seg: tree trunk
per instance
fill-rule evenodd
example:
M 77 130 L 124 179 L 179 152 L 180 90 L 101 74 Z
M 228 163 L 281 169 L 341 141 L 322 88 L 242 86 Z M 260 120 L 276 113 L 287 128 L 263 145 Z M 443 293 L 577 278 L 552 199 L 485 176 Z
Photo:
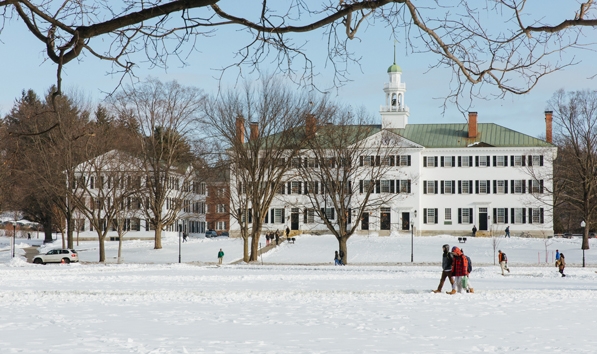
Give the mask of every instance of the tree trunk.
M 347 253 L 347 238 L 343 237 L 342 237 L 338 239 L 339 245 L 339 254 L 342 254 L 343 256 L 341 258 L 343 264 L 346 265 L 347 263 L 348 256 Z
M 163 224 L 159 223 L 156 225 L 155 232 L 155 236 L 154 249 L 162 249 L 162 245 L 161 241 L 162 235 L 162 225 Z
M 122 261 L 121 257 L 122 253 L 122 243 L 123 235 L 120 233 L 118 234 L 119 238 L 119 242 L 117 260 L 117 261 L 119 265 Z
M 105 262 L 105 247 L 104 243 L 105 239 L 105 235 L 102 235 L 98 233 L 99 245 L 99 262 Z
M 243 237 L 243 261 L 248 263 L 249 261 L 249 239 L 247 235 L 246 235 L 244 236 Z
M 49 243 L 53 242 L 52 233 L 52 223 L 50 218 L 43 224 L 44 234 L 45 236 L 44 243 Z
M 590 249 L 589 244 L 589 224 L 587 223 L 583 231 L 583 238 L 581 250 L 586 250 Z
M 67 240 L 68 248 L 71 249 L 74 247 L 73 236 L 73 229 L 74 225 L 72 217 L 73 216 L 69 213 L 68 213 L 66 222 L 67 226 Z
M 258 222 L 254 222 L 253 225 L 251 239 L 251 250 L 250 261 L 256 261 L 258 260 L 259 252 L 259 244 L 261 229 L 262 224 Z

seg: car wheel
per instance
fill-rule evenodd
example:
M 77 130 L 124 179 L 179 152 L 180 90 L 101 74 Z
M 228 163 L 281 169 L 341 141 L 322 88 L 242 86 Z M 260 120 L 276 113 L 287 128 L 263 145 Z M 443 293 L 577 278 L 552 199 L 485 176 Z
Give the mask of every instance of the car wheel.
M 35 258 L 33 261 L 34 264 L 43 264 L 43 263 L 42 259 L 38 258 Z
M 69 258 L 63 258 L 61 263 L 69 264 L 71 262 Z

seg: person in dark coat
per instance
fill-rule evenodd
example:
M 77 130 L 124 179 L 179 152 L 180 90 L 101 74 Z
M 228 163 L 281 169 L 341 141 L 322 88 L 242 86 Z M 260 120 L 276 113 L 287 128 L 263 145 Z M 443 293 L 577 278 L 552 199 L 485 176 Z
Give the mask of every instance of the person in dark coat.
M 505 238 L 510 238 L 510 230 L 508 225 L 505 230 Z
M 287 227 L 285 231 L 286 231 L 286 238 L 288 238 L 290 233 L 290 230 L 288 226 Z
M 466 258 L 458 247 L 454 246 L 452 249 L 453 258 L 452 271 L 452 276 L 454 276 L 454 280 L 456 285 L 456 290 L 454 289 L 450 292 L 446 292 L 452 295 L 457 292 L 462 293 L 464 282 L 463 284 L 463 277 L 466 277 L 468 274 L 468 262 Z M 466 278 L 464 280 L 466 283 Z
M 279 236 L 278 232 L 276 232 L 275 237 L 276 247 L 279 243 Z
M 477 229 L 475 225 L 474 225 L 472 229 L 472 237 L 475 237 L 476 235 Z
M 440 282 L 437 289 L 432 292 L 437 293 L 441 293 L 446 278 L 448 279 L 452 287 L 453 292 L 454 290 L 454 280 L 451 274 L 452 265 L 453 257 L 450 252 L 450 248 L 448 244 L 442 246 L 443 253 L 442 258 L 442 273 Z
M 562 277 L 565 277 L 564 270 L 566 265 L 565 258 L 563 253 L 560 253 L 559 266 L 558 264 L 559 272 L 560 272 Z
M 335 255 L 334 259 L 335 265 L 339 265 L 341 266 L 342 264 L 338 251 L 335 251 Z

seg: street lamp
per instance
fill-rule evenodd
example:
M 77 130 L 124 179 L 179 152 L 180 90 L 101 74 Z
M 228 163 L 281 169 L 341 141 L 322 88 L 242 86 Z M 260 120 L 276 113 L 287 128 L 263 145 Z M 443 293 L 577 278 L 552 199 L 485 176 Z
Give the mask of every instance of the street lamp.
M 13 234 L 12 251 L 12 258 L 16 257 L 15 256 L 15 252 L 16 234 L 16 222 L 17 221 L 13 222 Z
M 178 224 L 179 240 L 179 254 L 178 259 L 179 257 L 179 263 L 181 263 L 181 245 L 182 227 L 182 222 L 180 219 Z
M 583 253 L 583 267 L 585 267 L 585 254 L 584 239 L 586 224 L 584 220 L 582 220 L 580 225 L 583 230 L 583 239 L 581 246 Z
M 414 261 L 414 222 L 412 219 L 410 223 L 411 229 L 411 263 L 415 262 Z M 415 219 L 417 215 L 417 211 L 415 209 L 414 214 Z

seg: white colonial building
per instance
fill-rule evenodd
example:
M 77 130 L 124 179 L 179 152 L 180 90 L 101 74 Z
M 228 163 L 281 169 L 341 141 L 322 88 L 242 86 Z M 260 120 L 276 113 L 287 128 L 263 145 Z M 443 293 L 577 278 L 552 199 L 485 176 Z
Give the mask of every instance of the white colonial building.
M 558 150 L 551 142 L 551 112 L 545 112 L 546 140 L 538 139 L 493 123 L 478 123 L 476 111 L 469 113 L 468 123 L 440 124 L 408 124 L 409 110 L 405 103 L 406 84 L 401 81 L 402 70 L 394 63 L 388 70 L 389 82 L 384 85 L 385 103 L 380 109 L 381 124 L 373 126 L 371 138 L 386 131 L 399 135 L 402 142 L 400 153 L 389 160 L 392 166 L 382 180 L 377 181 L 374 194 L 393 193 L 401 195 L 375 210 L 368 210 L 359 221 L 358 234 L 375 233 L 381 235 L 399 232 L 409 232 L 413 227 L 417 235 L 449 234 L 456 235 L 470 235 L 474 225 L 478 230 L 477 235 L 501 234 L 508 225 L 512 235 L 527 233 L 537 236 L 553 234 L 551 185 L 553 168 L 552 163 Z M 325 226 L 317 221 L 308 206 L 300 204 L 304 184 L 294 178 L 289 178 L 287 189 L 273 201 L 263 230 L 283 230 L 288 226 L 297 233 L 327 232 Z M 374 157 L 365 156 L 361 163 L 365 169 L 368 164 L 376 163 Z M 231 231 L 238 230 L 238 225 L 232 220 Z M 335 211 L 331 210 L 327 214 L 333 217 Z

